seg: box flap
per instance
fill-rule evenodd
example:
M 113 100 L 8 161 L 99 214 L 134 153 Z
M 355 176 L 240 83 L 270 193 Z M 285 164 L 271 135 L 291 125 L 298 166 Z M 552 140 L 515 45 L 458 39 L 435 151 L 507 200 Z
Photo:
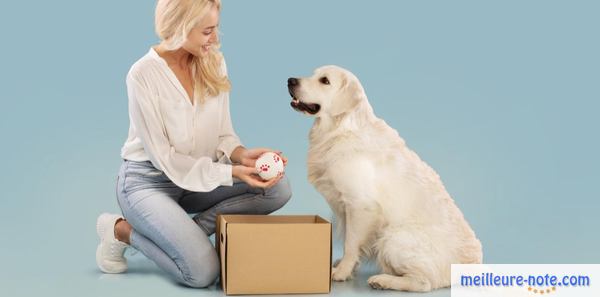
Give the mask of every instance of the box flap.
M 257 224 L 296 224 L 300 223 L 309 224 L 309 223 L 316 224 L 329 224 L 329 222 L 316 215 L 219 215 L 228 223 L 234 223 Z
M 225 219 L 221 214 L 217 218 L 216 223 L 215 242 L 216 246 L 217 254 L 220 258 L 221 272 L 221 283 L 223 291 L 227 294 L 226 287 L 227 289 L 226 282 L 227 277 L 226 265 L 227 259 L 226 255 L 227 247 L 227 223 Z
M 330 222 L 323 218 L 317 215 L 315 217 L 315 223 L 319 223 L 330 224 Z

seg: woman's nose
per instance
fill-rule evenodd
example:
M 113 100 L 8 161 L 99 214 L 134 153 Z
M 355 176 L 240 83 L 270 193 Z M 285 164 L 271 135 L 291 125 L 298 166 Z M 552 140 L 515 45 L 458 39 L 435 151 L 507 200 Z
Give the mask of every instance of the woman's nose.
M 217 30 L 213 30 L 213 31 L 210 37 L 209 41 L 212 42 L 216 42 L 217 40 Z

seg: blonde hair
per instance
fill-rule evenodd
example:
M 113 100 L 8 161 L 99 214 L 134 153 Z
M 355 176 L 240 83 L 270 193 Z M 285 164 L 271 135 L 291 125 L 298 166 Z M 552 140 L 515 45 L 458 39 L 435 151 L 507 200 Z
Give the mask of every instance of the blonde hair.
M 220 0 L 158 0 L 155 13 L 155 31 L 167 50 L 175 50 L 180 48 L 186 40 L 190 32 L 208 13 L 215 5 L 219 11 L 222 4 Z M 194 101 L 202 103 L 209 97 L 215 96 L 222 92 L 226 92 L 230 90 L 230 82 L 227 76 L 222 71 L 223 56 L 219 49 L 220 45 L 218 38 L 215 45 L 213 45 L 207 55 L 203 57 L 192 55 L 189 61 L 190 66 L 194 83 Z M 218 31 L 216 33 L 218 37 Z

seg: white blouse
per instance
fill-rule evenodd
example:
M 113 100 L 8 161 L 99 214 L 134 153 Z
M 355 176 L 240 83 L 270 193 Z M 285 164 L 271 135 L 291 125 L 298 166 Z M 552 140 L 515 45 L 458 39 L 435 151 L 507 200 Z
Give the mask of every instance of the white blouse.
M 208 192 L 219 186 L 233 184 L 231 158 L 231 154 L 241 143 L 232 126 L 229 108 L 229 92 L 224 92 L 207 100 L 202 104 L 196 103 L 192 104 L 186 91 L 165 61 L 151 48 L 149 52 L 135 63 L 128 73 L 126 80 L 128 93 L 130 126 L 128 137 L 121 151 L 121 158 L 134 161 L 151 161 L 154 167 L 164 172 L 170 180 L 180 187 L 191 191 Z M 222 70 L 226 74 L 226 66 L 224 60 Z

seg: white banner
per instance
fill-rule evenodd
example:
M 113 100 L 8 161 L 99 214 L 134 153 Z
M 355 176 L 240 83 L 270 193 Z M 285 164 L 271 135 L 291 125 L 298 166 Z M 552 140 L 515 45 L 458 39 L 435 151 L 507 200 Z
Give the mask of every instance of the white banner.
M 452 264 L 451 297 L 475 297 L 502 296 L 519 297 L 523 296 L 532 297 L 540 296 L 557 297 L 600 297 L 600 264 L 466 264 Z

